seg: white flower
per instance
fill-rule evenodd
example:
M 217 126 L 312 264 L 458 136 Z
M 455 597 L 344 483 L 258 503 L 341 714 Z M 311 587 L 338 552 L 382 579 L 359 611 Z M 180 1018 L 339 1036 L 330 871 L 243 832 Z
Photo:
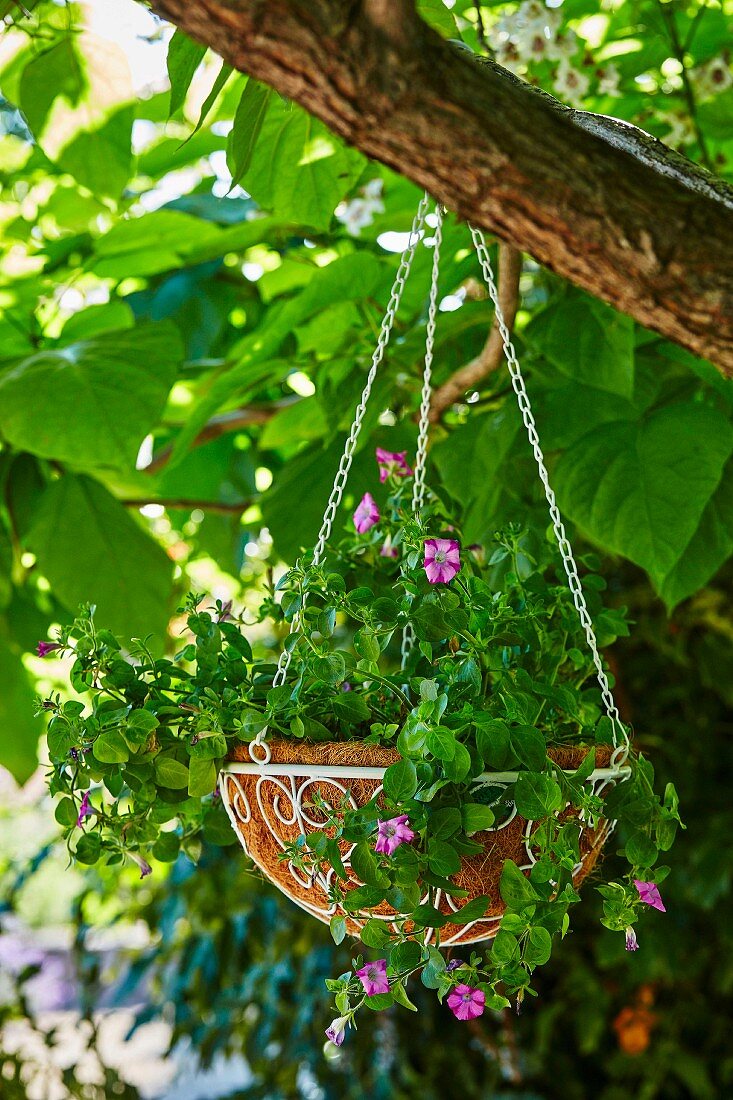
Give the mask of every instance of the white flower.
M 620 95 L 619 86 L 620 73 L 614 64 L 609 64 L 597 69 L 596 72 L 599 82 L 598 87 L 598 94 L 616 97 Z
M 521 58 L 517 44 L 512 38 L 506 37 L 501 40 L 496 48 L 496 59 L 498 64 L 517 75 L 524 70 L 525 66 Z
M 562 60 L 558 66 L 554 80 L 554 87 L 559 96 L 574 106 L 580 106 L 583 98 L 588 90 L 590 82 L 588 76 L 577 69 L 573 68 L 568 61 Z
M 558 34 L 551 38 L 548 44 L 547 55 L 548 59 L 553 60 L 561 60 L 570 58 L 576 54 L 580 45 L 580 40 L 574 31 L 567 30 L 562 33 Z
M 362 229 L 372 224 L 375 214 L 384 213 L 384 204 L 381 197 L 382 187 L 382 180 L 378 178 L 368 182 L 360 191 L 360 196 L 349 201 L 340 203 L 335 212 L 336 217 L 344 226 L 349 234 L 353 236 L 359 236 Z
M 699 97 L 705 99 L 719 94 L 733 84 L 733 76 L 728 63 L 724 57 L 720 56 L 691 71 L 691 79 Z
M 695 138 L 695 134 L 691 121 L 687 115 L 674 115 L 670 114 L 662 119 L 669 126 L 669 130 L 664 137 L 665 143 L 674 148 L 678 148 L 682 146 L 690 144 Z

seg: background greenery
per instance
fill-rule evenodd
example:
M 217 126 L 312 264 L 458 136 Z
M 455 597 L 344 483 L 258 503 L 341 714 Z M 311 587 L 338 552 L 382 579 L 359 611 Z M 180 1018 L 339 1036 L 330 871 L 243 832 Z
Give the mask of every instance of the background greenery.
M 322 125 L 177 34 L 123 0 L 101 4 L 0 5 L 8 25 L 0 47 L 0 222 L 0 438 L 0 760 L 21 783 L 36 771 L 41 724 L 33 719 L 33 695 L 61 683 L 64 669 L 32 657 L 35 642 L 87 600 L 114 631 L 180 639 L 176 609 L 189 586 L 247 605 L 271 571 L 313 541 L 409 224 L 419 197 L 416 188 L 339 143 Z M 635 956 L 597 927 L 598 898 L 589 883 L 578 926 L 542 979 L 542 998 L 521 1017 L 484 1018 L 467 1028 L 426 1000 L 418 1028 L 398 1015 L 360 1029 L 332 1063 L 322 1057 L 321 978 L 344 958 L 326 932 L 260 885 L 234 847 L 204 846 L 197 867 L 184 855 L 171 867 L 159 864 L 144 885 L 101 867 L 72 877 L 55 848 L 50 806 L 18 844 L 17 801 L 7 817 L 2 896 L 8 913 L 42 925 L 53 892 L 57 918 L 74 926 L 85 1007 L 98 1003 L 100 972 L 86 930 L 143 920 L 150 945 L 117 967 L 115 997 L 144 1000 L 143 1020 L 165 1015 L 206 1061 L 217 1051 L 244 1051 L 256 1080 L 237 1096 L 416 1097 L 717 1097 L 731 1091 L 730 804 L 733 621 L 728 560 L 733 549 L 733 385 L 713 368 L 526 261 L 516 337 L 560 504 L 580 539 L 602 553 L 612 603 L 628 605 L 637 624 L 613 654 L 624 714 L 661 774 L 677 783 L 688 828 L 674 850 L 665 917 L 645 924 Z M 729 65 L 733 4 L 667 2 L 486 4 L 482 7 L 422 0 L 422 13 L 443 33 L 479 50 L 483 40 L 520 74 L 577 106 L 632 121 L 729 179 L 733 173 L 733 88 Z M 468 539 L 481 544 L 501 522 L 516 519 L 544 531 L 546 515 L 506 374 L 500 369 L 465 404 L 449 410 L 434 431 L 430 477 L 461 509 Z M 351 499 L 374 485 L 373 446 L 414 450 L 431 251 L 421 246 L 353 468 Z M 450 219 L 444 237 L 436 363 L 437 384 L 481 350 L 492 318 L 465 228 Z M 73 1066 L 66 1073 L 72 1096 L 114 1096 L 113 1072 L 104 1086 L 82 1085 Z M 27 1014 L 20 971 L 0 1019 Z M 9 1097 L 28 1094 L 8 1076 Z

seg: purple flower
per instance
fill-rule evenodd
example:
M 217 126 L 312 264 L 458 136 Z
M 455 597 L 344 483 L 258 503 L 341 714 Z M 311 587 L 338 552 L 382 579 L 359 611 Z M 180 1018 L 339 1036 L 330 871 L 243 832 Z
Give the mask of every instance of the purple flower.
M 341 686 L 342 693 L 347 693 L 353 690 L 351 683 L 347 681 L 344 681 Z
M 90 806 L 90 798 L 89 791 L 85 791 L 82 798 L 76 824 L 77 828 L 81 828 L 85 818 L 89 816 L 93 816 L 95 812 Z
M 454 539 L 427 539 L 424 545 L 425 551 L 424 566 L 428 579 L 431 584 L 450 582 L 460 570 L 460 562 L 459 543 Z
M 474 1019 L 482 1015 L 485 1008 L 485 994 L 479 989 L 460 983 L 448 996 L 447 1001 L 449 1007 L 458 1020 Z
M 340 1017 L 333 1020 L 329 1027 L 327 1028 L 325 1033 L 328 1039 L 337 1046 L 341 1046 L 345 1037 L 345 1029 L 348 1021 L 348 1017 Z
M 658 889 L 655 883 L 637 880 L 633 880 L 642 902 L 662 912 L 667 912 Z
M 377 446 L 376 451 L 376 458 L 379 466 L 380 478 L 380 482 L 385 482 L 389 476 L 400 477 L 404 477 L 412 475 L 414 471 L 409 465 L 407 461 L 407 452 L 391 452 Z
M 356 972 L 367 995 L 371 996 L 389 992 L 389 983 L 386 972 L 387 966 L 386 959 L 383 958 L 367 964 Z
M 637 936 L 633 928 L 629 926 L 625 931 L 625 949 L 628 951 L 636 951 L 639 947 Z
M 385 821 L 378 820 L 378 836 L 375 846 L 375 851 L 390 856 L 402 844 L 414 840 L 416 835 L 409 826 L 408 816 L 403 814 Z
M 353 515 L 353 520 L 357 533 L 365 533 L 379 521 L 380 515 L 376 502 L 370 493 L 366 492 L 356 509 Z
M 37 644 L 37 648 L 36 652 L 39 657 L 44 658 L 53 652 L 62 648 L 61 643 L 39 641 Z
M 128 854 L 133 861 L 137 864 L 141 871 L 140 879 L 144 879 L 148 875 L 152 873 L 152 869 L 149 863 L 142 857 L 138 854 L 133 852 L 128 852 Z
M 448 963 L 446 968 L 447 972 L 451 972 L 459 968 L 464 965 L 463 961 L 459 959 L 453 959 Z
M 395 559 L 398 557 L 398 552 L 397 548 L 393 546 L 389 537 L 387 537 L 384 542 L 380 551 L 380 556 Z

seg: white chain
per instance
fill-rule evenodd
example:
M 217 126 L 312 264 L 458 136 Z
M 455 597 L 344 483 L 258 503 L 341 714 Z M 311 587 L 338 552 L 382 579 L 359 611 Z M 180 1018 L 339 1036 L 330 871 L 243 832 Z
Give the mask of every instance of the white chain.
M 612 765 L 622 765 L 628 756 L 629 746 L 628 736 L 619 715 L 598 648 L 597 640 L 582 588 L 572 548 L 569 542 L 549 478 L 521 368 L 501 307 L 491 261 L 482 231 L 471 226 L 470 230 L 494 308 L 496 321 L 500 331 L 513 387 L 544 489 L 555 536 L 560 552 L 573 600 L 591 652 L 604 704 L 613 729 L 613 742 L 616 748 L 612 761 Z M 619 730 L 622 736 L 621 746 L 618 740 Z
M 407 246 L 402 254 L 386 311 L 381 326 L 377 344 L 372 357 L 372 362 L 344 449 L 325 511 L 317 541 L 314 549 L 311 568 L 320 564 L 345 488 L 373 384 L 390 338 L 396 314 L 422 232 L 430 196 L 425 194 L 419 204 L 412 225 Z M 281 652 L 273 682 L 273 688 L 282 685 L 285 681 L 292 656 L 292 648 L 286 645 Z M 291 625 L 291 635 L 300 628 L 306 601 L 306 593 L 302 592 L 301 606 L 294 616 Z
M 432 367 L 438 306 L 438 285 L 443 216 L 443 206 L 436 202 L 435 212 L 436 222 L 434 237 L 433 259 L 426 331 L 426 342 L 417 445 L 412 498 L 412 510 L 414 517 L 418 516 L 423 505 L 425 492 L 425 478 L 432 392 Z M 404 669 L 415 641 L 415 635 L 412 623 L 408 621 L 403 629 L 401 647 L 401 668 Z

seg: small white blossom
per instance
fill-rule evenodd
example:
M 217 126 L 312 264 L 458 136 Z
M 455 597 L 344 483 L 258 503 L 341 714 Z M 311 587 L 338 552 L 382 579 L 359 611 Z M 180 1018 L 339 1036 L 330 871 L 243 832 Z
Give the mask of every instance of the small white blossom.
M 584 73 L 570 65 L 568 61 L 562 60 L 558 66 L 554 80 L 554 88 L 558 95 L 573 106 L 580 106 L 588 90 L 590 83 L 588 76 Z
M 693 85 L 698 95 L 702 99 L 710 98 L 723 92 L 733 84 L 733 77 L 730 66 L 724 57 L 720 56 L 693 70 L 691 74 Z
M 695 138 L 695 134 L 691 121 L 687 115 L 671 115 L 664 116 L 663 121 L 670 127 L 664 138 L 664 142 L 671 147 L 678 148 L 690 144 Z
M 598 94 L 615 97 L 620 95 L 619 86 L 620 75 L 616 66 L 608 63 L 595 71 L 599 81 L 598 86 Z
M 512 72 L 517 76 L 524 70 L 525 66 L 523 62 L 516 42 L 512 38 L 506 37 L 500 40 L 496 48 L 496 59 L 498 64 Z
M 349 234 L 353 236 L 359 236 L 362 230 L 373 223 L 375 214 L 384 213 L 384 204 L 381 197 L 382 189 L 382 180 L 378 178 L 367 183 L 360 191 L 359 196 L 347 202 L 340 203 L 335 212 L 337 220 L 343 224 Z
M 547 55 L 548 59 L 553 60 L 562 60 L 571 58 L 576 54 L 581 44 L 580 39 L 574 31 L 567 30 L 552 37 L 548 44 Z

